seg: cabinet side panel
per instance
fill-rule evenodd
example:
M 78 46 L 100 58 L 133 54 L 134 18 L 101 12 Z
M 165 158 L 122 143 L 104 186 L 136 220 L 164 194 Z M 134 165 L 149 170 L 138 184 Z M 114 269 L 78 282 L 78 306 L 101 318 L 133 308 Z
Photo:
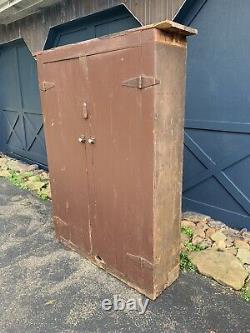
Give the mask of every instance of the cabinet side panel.
M 155 291 L 156 296 L 166 287 L 170 285 L 178 276 L 179 272 L 180 225 L 181 202 L 182 180 L 183 148 L 184 106 L 185 100 L 185 74 L 186 52 L 186 42 L 175 36 L 170 37 L 166 34 L 157 30 L 156 34 L 155 55 L 156 77 L 160 80 L 160 84 L 157 86 L 155 98 L 154 148 L 154 247 L 155 271 L 154 279 Z

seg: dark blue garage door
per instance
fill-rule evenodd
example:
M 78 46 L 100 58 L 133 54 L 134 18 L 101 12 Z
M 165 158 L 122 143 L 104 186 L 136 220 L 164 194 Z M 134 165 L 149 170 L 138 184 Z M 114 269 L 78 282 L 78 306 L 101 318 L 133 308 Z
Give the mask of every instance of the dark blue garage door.
M 23 40 L 19 40 L 14 42 L 0 46 L 0 151 L 32 163 L 36 163 L 42 166 L 47 166 L 46 150 L 43 129 L 43 123 L 40 105 L 40 100 L 38 87 L 36 63 Z M 116 32 L 140 26 L 140 24 L 133 16 L 124 5 L 119 5 L 112 8 L 81 18 L 51 28 L 45 45 L 45 49 L 78 42 Z
M 190 39 L 188 61 L 186 113 L 185 135 L 183 209 L 202 212 L 236 227 L 250 227 L 250 97 L 250 45 L 249 41 L 250 21 L 250 1 L 220 0 L 200 0 L 194 1 L 187 1 L 176 20 L 199 29 L 198 36 Z
M 0 137 L 0 150 L 15 157 L 26 160 L 32 163 L 37 163 L 41 165 L 47 165 L 46 152 L 40 106 L 40 101 L 37 77 L 36 63 L 23 40 L 19 40 L 14 42 L 0 46 Z
M 125 30 L 141 26 L 140 22 L 132 15 L 125 5 L 122 4 L 105 10 L 59 25 L 51 28 L 49 32 L 47 41 L 46 41 L 44 49 L 51 49 L 49 48 L 80 42 L 89 39 L 95 38 Z

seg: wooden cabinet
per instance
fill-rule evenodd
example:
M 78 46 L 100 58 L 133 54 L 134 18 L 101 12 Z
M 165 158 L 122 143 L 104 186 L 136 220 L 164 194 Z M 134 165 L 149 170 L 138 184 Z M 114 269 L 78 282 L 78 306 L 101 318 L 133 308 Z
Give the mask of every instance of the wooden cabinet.
M 45 129 L 57 237 L 67 246 L 90 258 L 94 262 L 152 299 L 156 298 L 160 292 L 177 278 L 179 270 L 180 214 L 182 174 L 183 126 L 186 49 L 186 36 L 196 31 L 167 21 L 157 25 L 147 26 L 99 39 L 95 39 L 41 53 L 37 56 L 42 105 L 44 115 Z

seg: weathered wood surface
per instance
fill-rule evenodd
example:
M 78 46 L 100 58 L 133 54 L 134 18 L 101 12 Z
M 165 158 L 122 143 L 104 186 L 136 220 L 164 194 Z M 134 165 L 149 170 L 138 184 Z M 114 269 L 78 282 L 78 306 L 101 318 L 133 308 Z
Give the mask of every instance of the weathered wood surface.
M 155 28 L 143 27 L 107 37 L 61 47 L 37 54 L 39 78 L 39 82 L 53 81 L 56 85 L 51 89 L 40 94 L 45 122 L 45 129 L 54 211 L 56 235 L 61 242 L 85 256 L 101 267 L 144 294 L 153 300 L 178 277 L 179 271 L 180 225 L 182 178 L 184 102 L 186 51 L 186 39 L 181 28 L 180 33 L 166 31 L 164 26 L 164 31 Z M 90 117 L 83 118 L 83 102 L 86 101 Z M 89 144 L 91 136 L 96 139 L 96 145 Z M 122 84 L 132 80 L 129 86 Z M 70 172 L 73 163 L 75 172 Z
M 183 3 L 183 0 L 126 0 L 122 1 L 114 0 L 63 0 L 58 4 L 43 10 L 40 12 L 5 26 L 0 26 L 0 44 L 23 37 L 31 52 L 35 52 L 42 49 L 44 45 L 50 27 L 54 26 L 79 17 L 120 4 L 122 2 L 126 5 L 137 18 L 144 24 L 149 24 L 161 21 L 167 19 L 172 19 L 175 14 Z

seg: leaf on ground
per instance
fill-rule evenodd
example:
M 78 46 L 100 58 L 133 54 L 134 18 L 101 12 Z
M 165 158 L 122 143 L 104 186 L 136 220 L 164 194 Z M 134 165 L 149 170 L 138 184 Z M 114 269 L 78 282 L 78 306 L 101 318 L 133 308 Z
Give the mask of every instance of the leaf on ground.
M 54 305 L 56 302 L 56 300 L 50 300 L 46 302 L 45 305 Z

